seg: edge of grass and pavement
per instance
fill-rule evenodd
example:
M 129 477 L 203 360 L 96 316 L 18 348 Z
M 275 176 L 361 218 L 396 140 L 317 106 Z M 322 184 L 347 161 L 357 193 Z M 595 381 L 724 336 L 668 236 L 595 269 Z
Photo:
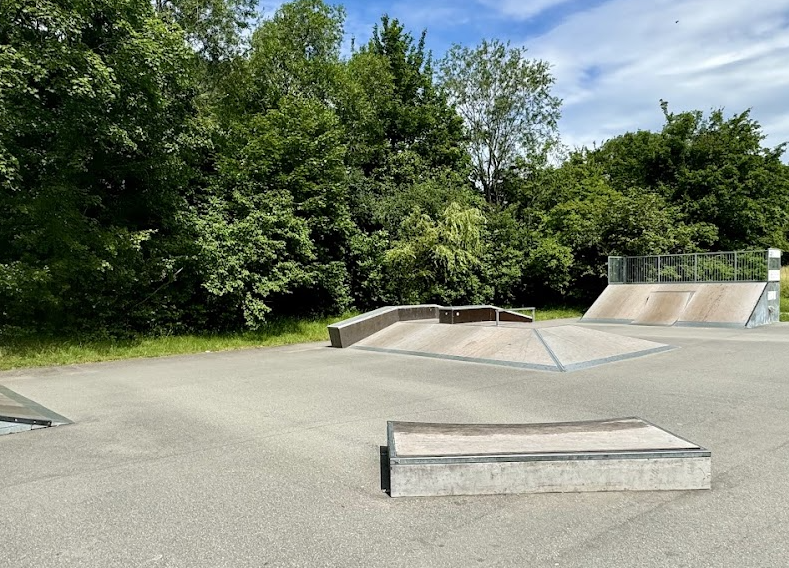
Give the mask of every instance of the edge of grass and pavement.
M 226 333 L 213 333 L 160 336 L 145 336 L 129 339 L 86 339 L 59 337 L 0 337 L 0 371 L 22 368 L 76 364 L 139 358 L 221 351 L 260 347 L 269 347 L 328 340 L 327 325 L 358 314 L 350 312 L 340 316 L 315 319 L 282 318 L 271 321 L 257 330 Z
M 24 368 L 67 365 L 128 359 L 211 352 L 260 347 L 269 347 L 328 340 L 327 326 L 358 314 L 358 312 L 349 312 L 338 316 L 311 320 L 288 318 L 273 320 L 257 330 L 228 333 L 215 333 L 156 336 L 145 336 L 129 339 L 86 339 L 63 337 L 30 337 L 0 336 L 0 371 Z M 536 310 L 537 321 L 583 316 L 583 310 L 573 307 L 560 306 Z

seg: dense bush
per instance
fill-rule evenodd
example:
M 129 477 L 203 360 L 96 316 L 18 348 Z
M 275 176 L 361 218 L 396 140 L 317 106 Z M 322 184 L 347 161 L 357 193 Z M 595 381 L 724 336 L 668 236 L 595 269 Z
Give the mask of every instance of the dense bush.
M 526 51 L 493 40 L 474 49 L 456 46 L 435 66 L 422 35 L 415 38 L 396 20 L 384 16 L 368 42 L 342 57 L 344 10 L 317 0 L 298 0 L 285 4 L 248 34 L 253 15 L 250 0 L 211 0 L 202 18 L 194 18 L 194 0 L 91 0 L 7 0 L 0 8 L 0 327 L 6 331 L 121 335 L 257 327 L 273 315 L 314 315 L 409 302 L 529 304 L 564 301 L 588 302 L 605 284 L 606 256 L 789 246 L 789 169 L 781 160 L 785 147 L 764 148 L 761 127 L 745 112 L 726 118 L 721 111 L 671 113 L 664 103 L 665 126 L 658 132 L 625 133 L 592 150 L 583 149 L 556 159 L 559 100 L 553 96 L 548 62 L 528 59 Z

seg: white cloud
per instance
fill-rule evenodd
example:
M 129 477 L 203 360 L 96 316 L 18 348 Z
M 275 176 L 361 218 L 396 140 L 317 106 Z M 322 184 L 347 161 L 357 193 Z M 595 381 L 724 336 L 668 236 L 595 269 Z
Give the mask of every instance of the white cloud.
M 724 107 L 728 116 L 752 107 L 752 117 L 761 122 L 769 146 L 789 140 L 789 107 L 786 103 L 789 82 L 789 0 L 758 2 L 751 0 L 640 0 L 611 0 L 594 8 L 572 14 L 549 32 L 524 42 L 533 56 L 551 61 L 557 81 L 555 91 L 564 101 L 561 129 L 565 142 L 575 145 L 590 145 L 629 130 L 659 128 L 663 120 L 658 104 L 659 99 L 668 100 L 671 111 L 702 110 Z
M 521 20 L 527 20 L 549 9 L 568 3 L 571 0 L 478 0 L 481 4 L 494 9 L 504 15 Z

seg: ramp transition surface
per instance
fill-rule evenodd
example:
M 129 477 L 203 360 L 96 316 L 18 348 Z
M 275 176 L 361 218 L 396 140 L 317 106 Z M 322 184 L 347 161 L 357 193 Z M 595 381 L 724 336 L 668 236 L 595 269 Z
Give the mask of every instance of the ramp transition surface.
M 398 322 L 358 342 L 351 348 L 484 363 L 547 371 L 571 371 L 616 361 L 671 350 L 673 346 L 572 325 L 536 329 L 518 324 L 496 326 L 479 324 L 445 325 L 432 321 Z
M 609 285 L 581 319 L 586 322 L 630 323 L 652 325 L 703 325 L 737 327 L 748 327 L 759 324 L 754 318 L 760 304 L 766 301 L 768 282 L 733 282 L 729 283 L 677 283 L 645 284 L 617 284 Z

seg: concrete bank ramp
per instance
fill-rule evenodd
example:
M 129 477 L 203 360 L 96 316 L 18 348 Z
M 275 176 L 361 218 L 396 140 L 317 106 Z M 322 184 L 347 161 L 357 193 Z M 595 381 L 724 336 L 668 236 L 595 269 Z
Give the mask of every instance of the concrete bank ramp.
M 728 283 L 617 284 L 609 285 L 581 319 L 585 322 L 627 323 L 653 325 L 748 327 L 769 323 L 770 317 L 767 307 L 769 297 L 768 284 L 763 282 L 734 282 Z
M 398 322 L 356 343 L 352 348 L 377 351 L 492 364 L 538 370 L 565 372 L 669 350 L 672 346 L 571 325 L 536 329 L 516 324 L 507 326 L 479 325 L 447 325 L 431 322 Z

